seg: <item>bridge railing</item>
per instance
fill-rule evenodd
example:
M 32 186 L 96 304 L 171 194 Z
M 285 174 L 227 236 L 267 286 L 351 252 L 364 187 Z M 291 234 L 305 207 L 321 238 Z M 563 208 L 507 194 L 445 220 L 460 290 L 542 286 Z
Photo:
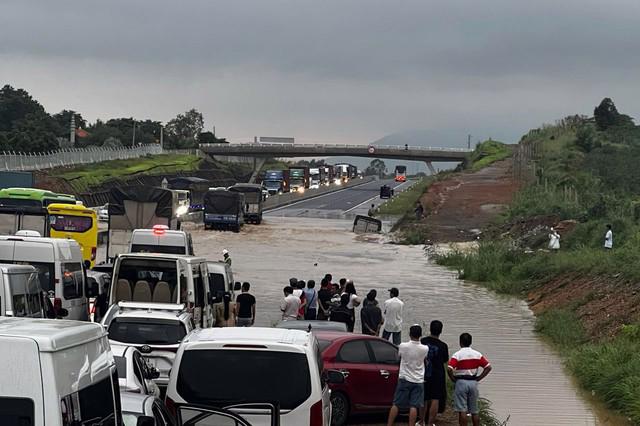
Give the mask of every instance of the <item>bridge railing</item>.
M 363 149 L 367 150 L 372 147 L 375 151 L 382 150 L 413 151 L 427 151 L 450 152 L 458 152 L 465 153 L 472 152 L 472 149 L 460 148 L 429 147 L 419 146 L 383 145 L 363 145 L 341 144 L 270 144 L 248 143 L 234 143 L 232 144 L 225 143 L 221 144 L 200 144 L 200 149 L 214 148 L 223 151 L 237 151 L 238 148 L 251 148 L 251 150 L 273 151 L 277 150 L 282 151 L 294 151 L 298 149 L 302 150 L 312 148 L 334 148 L 357 149 Z

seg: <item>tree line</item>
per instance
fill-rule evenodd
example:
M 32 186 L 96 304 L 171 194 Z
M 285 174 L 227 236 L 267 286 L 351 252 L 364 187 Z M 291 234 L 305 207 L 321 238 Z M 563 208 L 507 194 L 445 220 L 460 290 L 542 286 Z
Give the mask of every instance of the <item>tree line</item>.
M 204 119 L 202 114 L 194 108 L 178 115 L 163 126 L 162 122 L 149 119 L 140 120 L 132 118 L 113 118 L 106 120 L 97 119 L 94 123 L 88 123 L 79 112 L 65 109 L 55 114 L 49 114 L 40 103 L 31 96 L 26 90 L 6 85 L 0 89 L 0 151 L 29 152 L 43 152 L 55 150 L 62 146 L 68 146 L 70 137 L 70 123 L 73 115 L 76 128 L 75 147 L 105 146 L 114 148 L 145 144 L 159 143 L 163 131 L 163 144 L 166 149 L 183 149 L 196 147 L 200 143 L 226 143 L 225 139 L 216 137 L 212 132 L 204 131 Z

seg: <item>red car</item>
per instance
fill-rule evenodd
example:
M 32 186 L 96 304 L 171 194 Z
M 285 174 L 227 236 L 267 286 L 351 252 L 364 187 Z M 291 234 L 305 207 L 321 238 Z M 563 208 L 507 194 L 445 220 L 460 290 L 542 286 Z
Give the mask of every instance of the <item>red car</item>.
M 351 414 L 387 412 L 391 406 L 398 378 L 399 363 L 398 350 L 396 346 L 385 340 L 378 337 L 359 334 L 328 331 L 315 331 L 322 353 L 323 362 L 325 370 L 338 370 L 344 374 L 344 383 L 330 384 L 332 409 L 332 425 L 344 425 Z

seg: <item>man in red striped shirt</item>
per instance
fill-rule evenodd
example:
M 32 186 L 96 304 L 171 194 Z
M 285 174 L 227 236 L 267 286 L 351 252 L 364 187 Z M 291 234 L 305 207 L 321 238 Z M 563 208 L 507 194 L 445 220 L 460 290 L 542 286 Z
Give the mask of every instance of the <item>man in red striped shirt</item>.
M 472 340 L 472 336 L 468 333 L 462 333 L 459 338 L 461 349 L 453 354 L 448 364 L 448 375 L 455 384 L 454 399 L 454 410 L 459 414 L 459 426 L 467 426 L 467 413 L 471 413 L 473 425 L 480 426 L 478 399 L 479 395 L 478 388 L 478 383 L 488 375 L 492 368 L 488 360 L 479 352 L 471 348 Z M 482 367 L 482 372 L 478 376 L 478 370 Z

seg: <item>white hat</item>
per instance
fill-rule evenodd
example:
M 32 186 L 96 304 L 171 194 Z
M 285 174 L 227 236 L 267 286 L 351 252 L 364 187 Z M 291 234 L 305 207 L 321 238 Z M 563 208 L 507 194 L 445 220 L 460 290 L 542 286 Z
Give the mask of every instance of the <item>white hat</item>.
M 222 254 L 225 255 L 229 253 L 227 249 L 223 249 Z

